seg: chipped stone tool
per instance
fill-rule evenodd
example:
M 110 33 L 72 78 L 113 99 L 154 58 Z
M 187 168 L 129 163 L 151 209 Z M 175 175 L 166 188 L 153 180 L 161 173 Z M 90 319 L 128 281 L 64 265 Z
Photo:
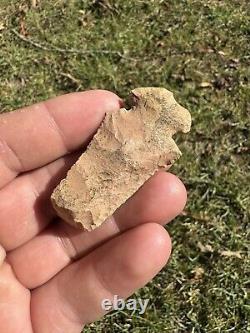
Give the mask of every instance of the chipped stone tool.
M 135 103 L 131 110 L 121 109 L 115 112 L 107 113 L 100 127 L 86 150 L 68 172 L 67 177 L 61 181 L 54 191 L 51 198 L 53 205 L 60 217 L 73 225 L 90 231 L 101 225 L 119 207 L 130 197 L 159 169 L 168 169 L 180 157 L 181 153 L 172 137 L 178 130 L 185 133 L 190 130 L 191 122 L 190 113 L 176 102 L 171 92 L 163 88 L 137 88 L 132 91 Z

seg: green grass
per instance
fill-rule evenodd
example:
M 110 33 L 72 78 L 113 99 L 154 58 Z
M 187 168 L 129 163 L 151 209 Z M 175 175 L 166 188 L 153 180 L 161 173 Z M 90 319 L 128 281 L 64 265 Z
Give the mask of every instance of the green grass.
M 247 299 L 250 271 L 249 249 L 250 165 L 249 152 L 250 126 L 249 50 L 249 35 L 250 6 L 248 0 L 216 0 L 200 1 L 196 0 L 148 1 L 117 0 L 85 1 L 39 0 L 37 8 L 31 8 L 29 1 L 16 1 L 0 0 L 0 113 L 63 93 L 93 88 L 106 88 L 126 97 L 130 89 L 139 86 L 163 86 L 174 91 L 178 101 L 191 111 L 193 120 L 192 133 L 177 138 L 184 155 L 172 171 L 179 175 L 188 188 L 189 200 L 184 214 L 167 227 L 173 239 L 173 254 L 169 265 L 148 285 L 137 294 L 150 299 L 150 306 L 143 316 L 132 315 L 127 312 L 110 314 L 104 319 L 87 327 L 85 332 L 149 332 L 198 333 L 249 332 L 250 305 Z M 240 251 L 241 258 L 224 256 L 220 253 L 225 250 Z M 200 244 L 211 247 L 204 253 Z M 21 39 L 24 34 L 26 41 Z

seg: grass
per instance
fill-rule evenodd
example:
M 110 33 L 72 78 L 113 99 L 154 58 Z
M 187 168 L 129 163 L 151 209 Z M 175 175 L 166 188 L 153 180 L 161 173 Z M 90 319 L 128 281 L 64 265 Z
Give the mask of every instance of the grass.
M 85 332 L 135 332 L 207 333 L 242 332 L 250 331 L 250 305 L 247 299 L 247 291 L 249 287 L 249 238 L 250 177 L 249 140 L 250 111 L 249 104 L 249 20 L 250 6 L 247 0 L 213 0 L 203 1 L 193 0 L 151 1 L 113 0 L 87 1 L 39 0 L 36 8 L 31 8 L 30 1 L 18 0 L 0 0 L 0 112 L 4 112 L 67 92 L 93 88 L 102 88 L 113 90 L 124 98 L 131 88 L 139 86 L 164 86 L 174 91 L 178 100 L 192 112 L 193 125 L 191 134 L 177 137 L 184 155 L 172 171 L 179 175 L 188 188 L 189 196 L 188 204 L 183 214 L 167 227 L 173 239 L 173 254 L 170 263 L 154 280 L 138 293 L 141 297 L 150 297 L 150 305 L 143 316 L 124 312 L 112 313 L 102 320 L 85 328 Z M 226 256 L 224 251 L 233 251 L 232 256 Z

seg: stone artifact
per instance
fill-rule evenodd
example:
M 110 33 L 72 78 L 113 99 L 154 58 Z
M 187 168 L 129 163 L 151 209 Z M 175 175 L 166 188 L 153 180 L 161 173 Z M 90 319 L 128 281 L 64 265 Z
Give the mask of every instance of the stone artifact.
M 172 137 L 178 130 L 185 133 L 190 130 L 191 122 L 190 113 L 176 102 L 171 92 L 163 88 L 137 88 L 132 91 L 135 105 L 129 110 L 123 108 L 115 112 L 107 113 L 100 127 L 86 150 L 68 172 L 67 177 L 61 181 L 54 191 L 51 198 L 53 205 L 60 217 L 73 225 L 90 231 L 101 225 L 110 215 L 130 197 L 159 169 L 167 169 L 181 156 L 181 152 Z

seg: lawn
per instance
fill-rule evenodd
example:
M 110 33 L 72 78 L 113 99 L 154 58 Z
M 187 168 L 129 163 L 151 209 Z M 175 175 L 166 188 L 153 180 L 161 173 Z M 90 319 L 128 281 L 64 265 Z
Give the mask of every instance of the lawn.
M 209 0 L 205 1 L 191 0 L 150 1 L 114 0 L 87 1 L 39 0 L 35 1 L 13 0 L 0 0 L 0 113 L 68 92 L 97 88 L 110 89 L 125 98 L 132 88 L 140 86 L 162 86 L 174 91 L 177 100 L 191 111 L 193 123 L 190 135 L 176 135 L 184 155 L 172 169 L 184 182 L 188 190 L 189 199 L 183 214 L 167 227 L 173 239 L 173 254 L 168 266 L 149 284 L 138 293 L 138 297 L 150 298 L 150 304 L 144 316 L 127 312 L 113 312 L 102 320 L 85 328 L 85 332 L 132 332 L 215 333 L 230 332 L 245 333 L 250 331 L 250 304 L 247 298 L 250 273 L 249 247 L 250 243 L 249 226 L 250 208 L 250 106 L 249 70 L 250 66 L 250 5 L 248 0 Z

